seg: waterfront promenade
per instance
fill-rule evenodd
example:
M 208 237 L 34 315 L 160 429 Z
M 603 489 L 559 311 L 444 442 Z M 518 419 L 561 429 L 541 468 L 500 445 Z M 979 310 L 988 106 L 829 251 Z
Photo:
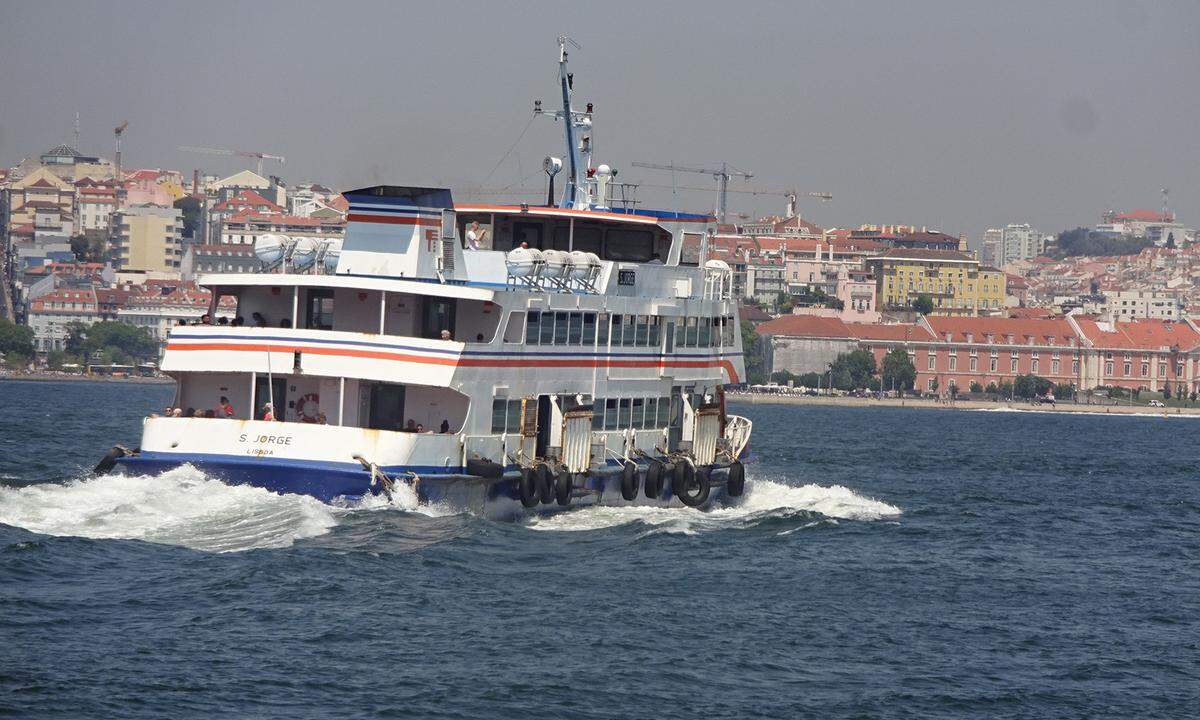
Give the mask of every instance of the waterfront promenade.
M 830 405 L 849 407 L 908 407 L 953 410 L 1078 413 L 1127 415 L 1132 414 L 1170 416 L 1185 416 L 1200 417 L 1200 407 L 1151 407 L 1143 405 L 1118 405 L 1110 404 L 1059 402 L 1054 405 L 1029 403 L 1024 401 L 958 400 L 952 402 L 921 398 L 863 398 L 843 396 L 814 396 L 761 393 L 731 393 L 726 394 L 729 402 L 761 404 Z

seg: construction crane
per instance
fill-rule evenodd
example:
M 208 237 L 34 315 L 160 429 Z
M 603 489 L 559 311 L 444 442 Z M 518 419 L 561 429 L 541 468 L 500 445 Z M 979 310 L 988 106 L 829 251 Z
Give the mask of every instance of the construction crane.
M 214 155 L 248 157 L 257 159 L 257 173 L 261 176 L 263 172 L 263 164 L 264 160 L 271 160 L 278 161 L 281 165 L 285 164 L 285 157 L 277 155 L 261 152 L 222 149 L 218 148 L 199 147 L 187 146 L 179 146 L 179 150 L 186 152 Z
M 667 164 L 659 164 L 639 162 L 632 162 L 633 166 L 637 167 L 675 172 L 685 172 L 711 175 L 717 182 L 717 199 L 716 214 L 720 222 L 724 222 L 726 218 L 727 204 L 728 184 L 730 177 L 736 176 L 748 180 L 754 177 L 752 173 L 733 168 L 723 161 L 719 168 L 707 168 L 677 165 L 673 163 Z
M 114 128 L 115 146 L 115 178 L 118 183 L 122 180 L 122 176 L 121 169 L 122 165 L 121 154 L 121 139 L 129 124 L 127 120 Z

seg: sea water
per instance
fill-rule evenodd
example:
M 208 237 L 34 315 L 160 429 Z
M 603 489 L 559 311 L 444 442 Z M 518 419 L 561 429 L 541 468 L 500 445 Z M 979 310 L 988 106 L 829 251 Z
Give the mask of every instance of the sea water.
M 170 402 L 171 387 L 104 383 L 0 383 L 0 716 L 173 718 L 466 717 L 1195 717 L 1200 696 L 1200 494 L 1192 424 L 1169 419 L 782 405 L 732 406 L 755 421 L 747 494 L 738 504 L 714 509 L 582 508 L 505 524 L 417 502 L 408 494 L 336 508 L 308 498 L 224 485 L 187 466 L 156 476 L 87 476 L 87 471 L 114 442 L 136 445 L 142 417 Z

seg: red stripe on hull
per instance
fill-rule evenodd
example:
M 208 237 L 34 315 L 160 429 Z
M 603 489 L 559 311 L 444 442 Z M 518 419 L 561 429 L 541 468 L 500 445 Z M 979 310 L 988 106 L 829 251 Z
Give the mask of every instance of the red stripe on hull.
M 614 368 L 699 368 L 720 367 L 726 371 L 733 383 L 738 383 L 738 377 L 731 360 L 653 360 L 577 359 L 552 359 L 500 358 L 495 359 L 475 358 L 445 358 L 396 352 L 286 345 L 237 344 L 217 343 L 168 344 L 167 350 L 186 351 L 300 352 L 305 354 L 399 361 L 453 367 L 532 367 L 591 368 L 595 367 Z

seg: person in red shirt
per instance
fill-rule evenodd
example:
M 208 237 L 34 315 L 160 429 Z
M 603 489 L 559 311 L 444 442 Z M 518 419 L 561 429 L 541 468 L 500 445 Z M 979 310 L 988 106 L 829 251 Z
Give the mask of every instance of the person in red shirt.
M 226 396 L 220 396 L 220 409 L 224 417 L 229 418 L 233 418 L 235 415 L 235 411 L 229 400 Z
M 266 403 L 264 406 L 264 411 L 263 415 L 262 420 L 267 421 L 273 421 L 275 420 L 272 403 Z

